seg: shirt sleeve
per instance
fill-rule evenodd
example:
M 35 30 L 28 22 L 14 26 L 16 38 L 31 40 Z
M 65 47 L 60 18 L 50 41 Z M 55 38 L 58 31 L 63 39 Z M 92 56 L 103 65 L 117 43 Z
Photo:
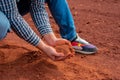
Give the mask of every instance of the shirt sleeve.
M 19 13 L 17 8 L 16 1 L 17 0 L 1 0 L 0 3 L 0 11 L 1 11 L 6 15 L 10 22 L 11 26 L 13 30 L 19 37 L 23 39 L 29 43 L 30 43 L 35 46 L 39 43 L 40 39 L 36 34 L 30 27 L 27 23 L 22 17 Z
M 48 15 L 45 8 L 45 0 L 31 0 L 31 5 L 30 12 L 34 22 L 38 30 L 42 36 L 45 34 L 47 34 L 53 32 L 51 27 L 50 24 Z

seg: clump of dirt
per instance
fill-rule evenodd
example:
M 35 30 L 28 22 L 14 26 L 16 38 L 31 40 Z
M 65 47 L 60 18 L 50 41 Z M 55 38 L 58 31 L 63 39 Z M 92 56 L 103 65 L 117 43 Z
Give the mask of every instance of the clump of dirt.
M 74 55 L 75 52 L 70 43 L 66 41 L 65 41 L 60 40 L 56 42 L 55 48 L 57 52 L 61 52 L 65 54 L 63 55 L 68 55 L 69 54 Z
M 14 62 L 19 59 L 21 59 L 21 57 L 23 57 L 27 60 L 22 60 L 24 61 L 28 60 L 26 61 L 31 62 L 34 60 L 38 59 L 39 55 L 40 57 L 40 52 L 38 51 L 31 51 L 19 54 L 16 53 L 15 55 L 15 53 L 11 54 L 5 53 L 1 51 L 0 52 L 0 64 L 5 64 L 9 63 Z M 25 57 L 26 55 L 26 59 Z

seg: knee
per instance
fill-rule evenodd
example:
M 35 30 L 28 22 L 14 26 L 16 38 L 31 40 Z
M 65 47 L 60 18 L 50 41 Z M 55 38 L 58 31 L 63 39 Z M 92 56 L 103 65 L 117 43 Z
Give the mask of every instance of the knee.
M 7 33 L 10 28 L 10 24 L 6 16 L 1 12 L 0 13 L 0 19 L 1 17 L 0 24 L 0 40 L 4 38 L 5 37 Z
M 6 30 L 10 29 L 10 24 L 8 20 L 6 19 L 7 20 L 3 19 L 4 20 L 0 21 L 0 30 Z

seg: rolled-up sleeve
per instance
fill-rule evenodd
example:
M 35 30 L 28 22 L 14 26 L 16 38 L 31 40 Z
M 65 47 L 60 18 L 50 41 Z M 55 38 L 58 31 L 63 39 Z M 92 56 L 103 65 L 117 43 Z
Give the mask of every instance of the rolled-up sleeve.
M 17 0 L 0 0 L 0 11 L 1 11 L 6 15 L 10 22 L 11 26 L 13 30 L 19 37 L 23 39 L 29 43 L 30 43 L 35 46 L 38 45 L 38 44 L 40 40 L 40 39 L 36 34 L 30 27 L 27 23 L 22 17 L 19 13 L 17 8 L 16 1 Z

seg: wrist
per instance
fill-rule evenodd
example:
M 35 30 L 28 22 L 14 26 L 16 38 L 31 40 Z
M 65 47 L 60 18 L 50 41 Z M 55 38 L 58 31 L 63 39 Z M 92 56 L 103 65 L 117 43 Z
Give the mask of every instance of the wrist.
M 45 51 L 45 49 L 49 46 L 47 45 L 41 40 L 36 47 L 41 50 L 44 51 Z
M 55 33 L 50 33 L 48 34 L 47 34 L 43 36 L 48 45 L 53 46 L 54 46 L 55 43 L 57 39 L 55 35 L 53 34 Z

